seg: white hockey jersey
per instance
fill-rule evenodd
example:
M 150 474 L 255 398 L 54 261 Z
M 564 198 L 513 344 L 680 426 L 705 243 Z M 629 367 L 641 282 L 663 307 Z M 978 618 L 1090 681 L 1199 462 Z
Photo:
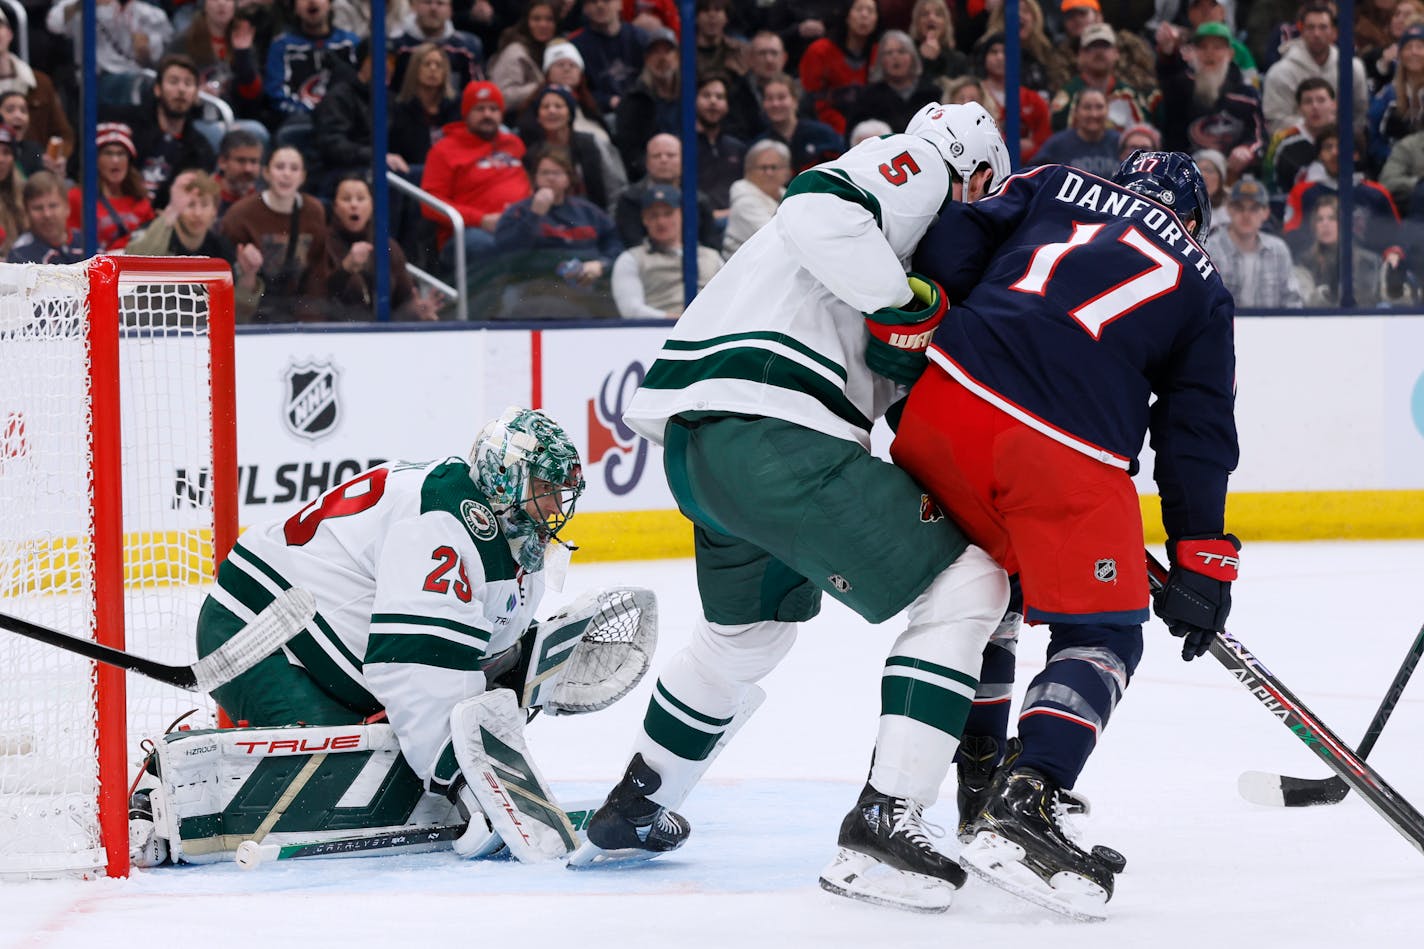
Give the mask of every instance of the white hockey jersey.
M 543 573 L 525 574 L 515 561 L 495 515 L 473 482 L 465 460 L 452 458 L 420 463 L 393 462 L 374 468 L 331 490 L 288 519 L 255 527 L 243 534 L 225 564 L 213 597 L 240 617 L 254 615 L 280 591 L 296 585 L 311 591 L 319 608 L 313 622 L 283 649 L 291 663 L 303 666 L 324 690 L 355 708 L 369 713 L 384 709 L 409 765 L 426 783 L 447 784 L 457 769 L 450 743 L 450 711 L 459 702 L 485 690 L 481 661 L 515 644 L 530 622 L 544 591 Z
M 864 141 L 839 158 L 807 170 L 794 179 L 774 217 L 734 254 L 678 321 L 623 417 L 642 436 L 661 444 L 667 419 L 680 413 L 716 411 L 779 418 L 870 447 L 870 427 L 897 396 L 895 383 L 870 371 L 865 365 L 866 331 L 863 313 L 908 303 L 912 298 L 905 276 L 910 256 L 950 194 L 951 177 L 935 146 L 920 137 L 898 134 Z

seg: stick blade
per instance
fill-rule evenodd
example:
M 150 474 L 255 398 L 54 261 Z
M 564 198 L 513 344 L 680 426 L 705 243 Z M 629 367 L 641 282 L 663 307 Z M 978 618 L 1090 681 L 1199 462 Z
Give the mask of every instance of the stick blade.
M 1338 804 L 1348 794 L 1349 788 L 1345 782 L 1336 777 L 1317 779 L 1304 779 L 1257 771 L 1245 771 L 1238 778 L 1238 793 L 1248 802 L 1262 806 L 1279 807 L 1302 807 Z

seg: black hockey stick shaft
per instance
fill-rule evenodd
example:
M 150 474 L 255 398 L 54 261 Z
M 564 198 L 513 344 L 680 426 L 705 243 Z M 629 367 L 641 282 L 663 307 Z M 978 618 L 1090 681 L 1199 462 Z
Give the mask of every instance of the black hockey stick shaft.
M 127 670 L 185 689 L 194 689 L 197 677 L 191 667 L 165 664 L 46 627 L 11 615 L 0 613 L 0 627 L 23 636 L 84 656 L 90 659 Z
M 1311 806 L 1338 803 L 1348 794 L 1349 786 L 1337 776 L 1314 779 L 1280 775 L 1259 775 L 1252 773 L 1253 777 L 1272 782 L 1279 788 L 1279 801 L 1270 801 L 1288 807 Z M 1369 725 L 1357 751 L 1361 759 L 1366 758 L 1373 748 L 1397 704 L 1424 652 L 1424 626 L 1421 627 Z
M 1424 854 L 1424 817 L 1371 767 L 1322 722 L 1243 644 L 1224 629 L 1214 636 L 1209 651 L 1267 710 L 1285 725 L 1415 848 Z M 1150 585 L 1155 593 L 1165 586 L 1169 572 L 1149 551 L 1146 555 Z

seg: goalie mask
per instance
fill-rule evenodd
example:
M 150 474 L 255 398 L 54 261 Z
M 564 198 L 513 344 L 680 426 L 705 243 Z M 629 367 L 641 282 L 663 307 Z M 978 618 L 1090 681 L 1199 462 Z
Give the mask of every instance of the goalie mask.
M 517 562 L 530 573 L 542 569 L 547 542 L 559 540 L 558 534 L 573 515 L 575 505 L 585 486 L 578 451 L 562 429 L 542 412 L 510 406 L 502 416 L 486 425 L 478 436 L 470 456 L 472 478 L 495 511 Z

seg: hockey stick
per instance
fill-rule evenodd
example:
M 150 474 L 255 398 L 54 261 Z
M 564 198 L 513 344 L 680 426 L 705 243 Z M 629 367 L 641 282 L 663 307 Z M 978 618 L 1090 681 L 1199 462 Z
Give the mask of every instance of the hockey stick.
M 168 665 L 4 614 L 0 614 L 0 628 L 79 654 L 90 659 L 140 674 L 190 691 L 207 692 L 239 675 L 276 651 L 305 626 L 316 613 L 315 601 L 309 592 L 293 587 L 280 595 L 250 623 L 212 653 L 191 665 Z
M 263 844 L 255 840 L 243 841 L 234 855 L 235 862 L 244 869 L 253 869 L 271 862 L 305 858 L 362 855 L 390 851 L 416 853 L 450 849 L 454 841 L 464 833 L 466 824 L 449 824 L 408 827 L 364 835 L 357 835 L 326 841 L 283 844 Z M 585 838 L 587 826 L 600 802 L 591 801 L 573 805 L 564 812 L 581 841 Z
M 1322 722 L 1234 636 L 1224 630 L 1213 636 L 1209 651 L 1266 709 L 1294 733 L 1350 787 L 1358 791 L 1364 800 L 1419 851 L 1424 854 L 1424 817 Z M 1149 551 L 1146 555 L 1150 586 L 1155 594 L 1164 588 L 1169 572 Z
M 1303 807 L 1338 803 L 1348 794 L 1349 786 L 1337 776 L 1318 779 L 1299 778 L 1258 771 L 1246 771 L 1240 777 L 1237 790 L 1247 801 L 1266 806 Z M 1370 753 L 1400 698 L 1424 651 L 1424 626 L 1422 626 L 1392 682 L 1357 749 L 1358 754 L 1362 760 Z

